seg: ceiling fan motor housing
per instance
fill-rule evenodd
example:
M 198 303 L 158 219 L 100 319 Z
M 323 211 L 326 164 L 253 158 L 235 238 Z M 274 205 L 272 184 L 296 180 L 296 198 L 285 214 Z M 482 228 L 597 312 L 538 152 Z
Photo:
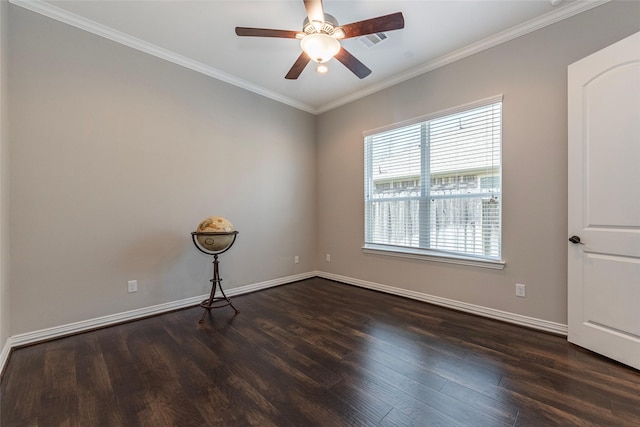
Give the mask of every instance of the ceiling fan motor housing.
M 312 22 L 309 21 L 308 17 L 304 19 L 303 26 L 303 32 L 306 34 L 321 33 L 333 36 L 338 28 L 338 24 L 336 18 L 329 14 L 325 13 L 324 16 L 324 22 L 322 23 L 316 21 Z

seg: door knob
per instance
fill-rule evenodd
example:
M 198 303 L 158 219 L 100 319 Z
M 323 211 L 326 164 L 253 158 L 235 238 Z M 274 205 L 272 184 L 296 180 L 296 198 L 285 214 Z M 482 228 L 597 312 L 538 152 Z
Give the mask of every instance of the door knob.
M 573 236 L 572 236 L 568 239 L 571 243 L 578 244 L 585 244 L 583 243 L 582 243 L 580 237 L 575 235 Z

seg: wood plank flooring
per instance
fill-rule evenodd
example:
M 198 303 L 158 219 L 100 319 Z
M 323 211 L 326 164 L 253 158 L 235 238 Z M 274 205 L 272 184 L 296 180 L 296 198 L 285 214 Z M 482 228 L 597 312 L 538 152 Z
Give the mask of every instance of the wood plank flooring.
M 497 426 L 640 426 L 640 372 L 571 345 L 564 338 L 389 295 L 316 278 L 233 298 L 241 313 L 236 316 L 230 307 L 214 310 L 203 324 L 197 324 L 202 308 L 187 309 L 14 350 L 1 383 L 1 426 Z

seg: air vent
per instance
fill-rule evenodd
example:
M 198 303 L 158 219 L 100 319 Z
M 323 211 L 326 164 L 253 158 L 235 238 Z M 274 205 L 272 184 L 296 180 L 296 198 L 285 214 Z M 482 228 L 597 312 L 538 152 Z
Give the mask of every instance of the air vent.
M 370 48 L 378 44 L 388 38 L 388 37 L 385 33 L 381 32 L 381 33 L 368 34 L 358 38 L 359 41 L 366 46 Z

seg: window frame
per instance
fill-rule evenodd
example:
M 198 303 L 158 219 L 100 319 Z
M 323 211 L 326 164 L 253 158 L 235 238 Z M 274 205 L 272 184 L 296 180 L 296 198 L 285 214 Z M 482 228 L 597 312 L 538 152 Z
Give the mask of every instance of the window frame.
M 500 123 L 500 162 L 499 166 L 500 172 L 500 218 L 500 259 L 456 253 L 427 248 L 410 247 L 375 243 L 367 243 L 367 236 L 363 234 L 364 240 L 362 248 L 364 254 L 370 254 L 448 263 L 495 269 L 503 269 L 506 263 L 502 257 L 503 215 L 502 166 L 503 162 L 502 149 L 502 135 L 503 131 L 502 118 L 503 109 L 502 108 Z M 365 143 L 367 137 L 396 129 L 431 121 L 477 108 L 497 103 L 503 103 L 503 94 L 479 100 L 396 123 L 366 131 L 362 133 L 364 150 L 373 149 Z M 365 166 L 364 210 L 364 234 L 368 231 L 367 226 L 369 203 L 366 196 L 366 192 L 373 184 L 373 180 L 366 182 L 368 169 L 367 162 L 371 157 L 371 153 L 364 151 Z

